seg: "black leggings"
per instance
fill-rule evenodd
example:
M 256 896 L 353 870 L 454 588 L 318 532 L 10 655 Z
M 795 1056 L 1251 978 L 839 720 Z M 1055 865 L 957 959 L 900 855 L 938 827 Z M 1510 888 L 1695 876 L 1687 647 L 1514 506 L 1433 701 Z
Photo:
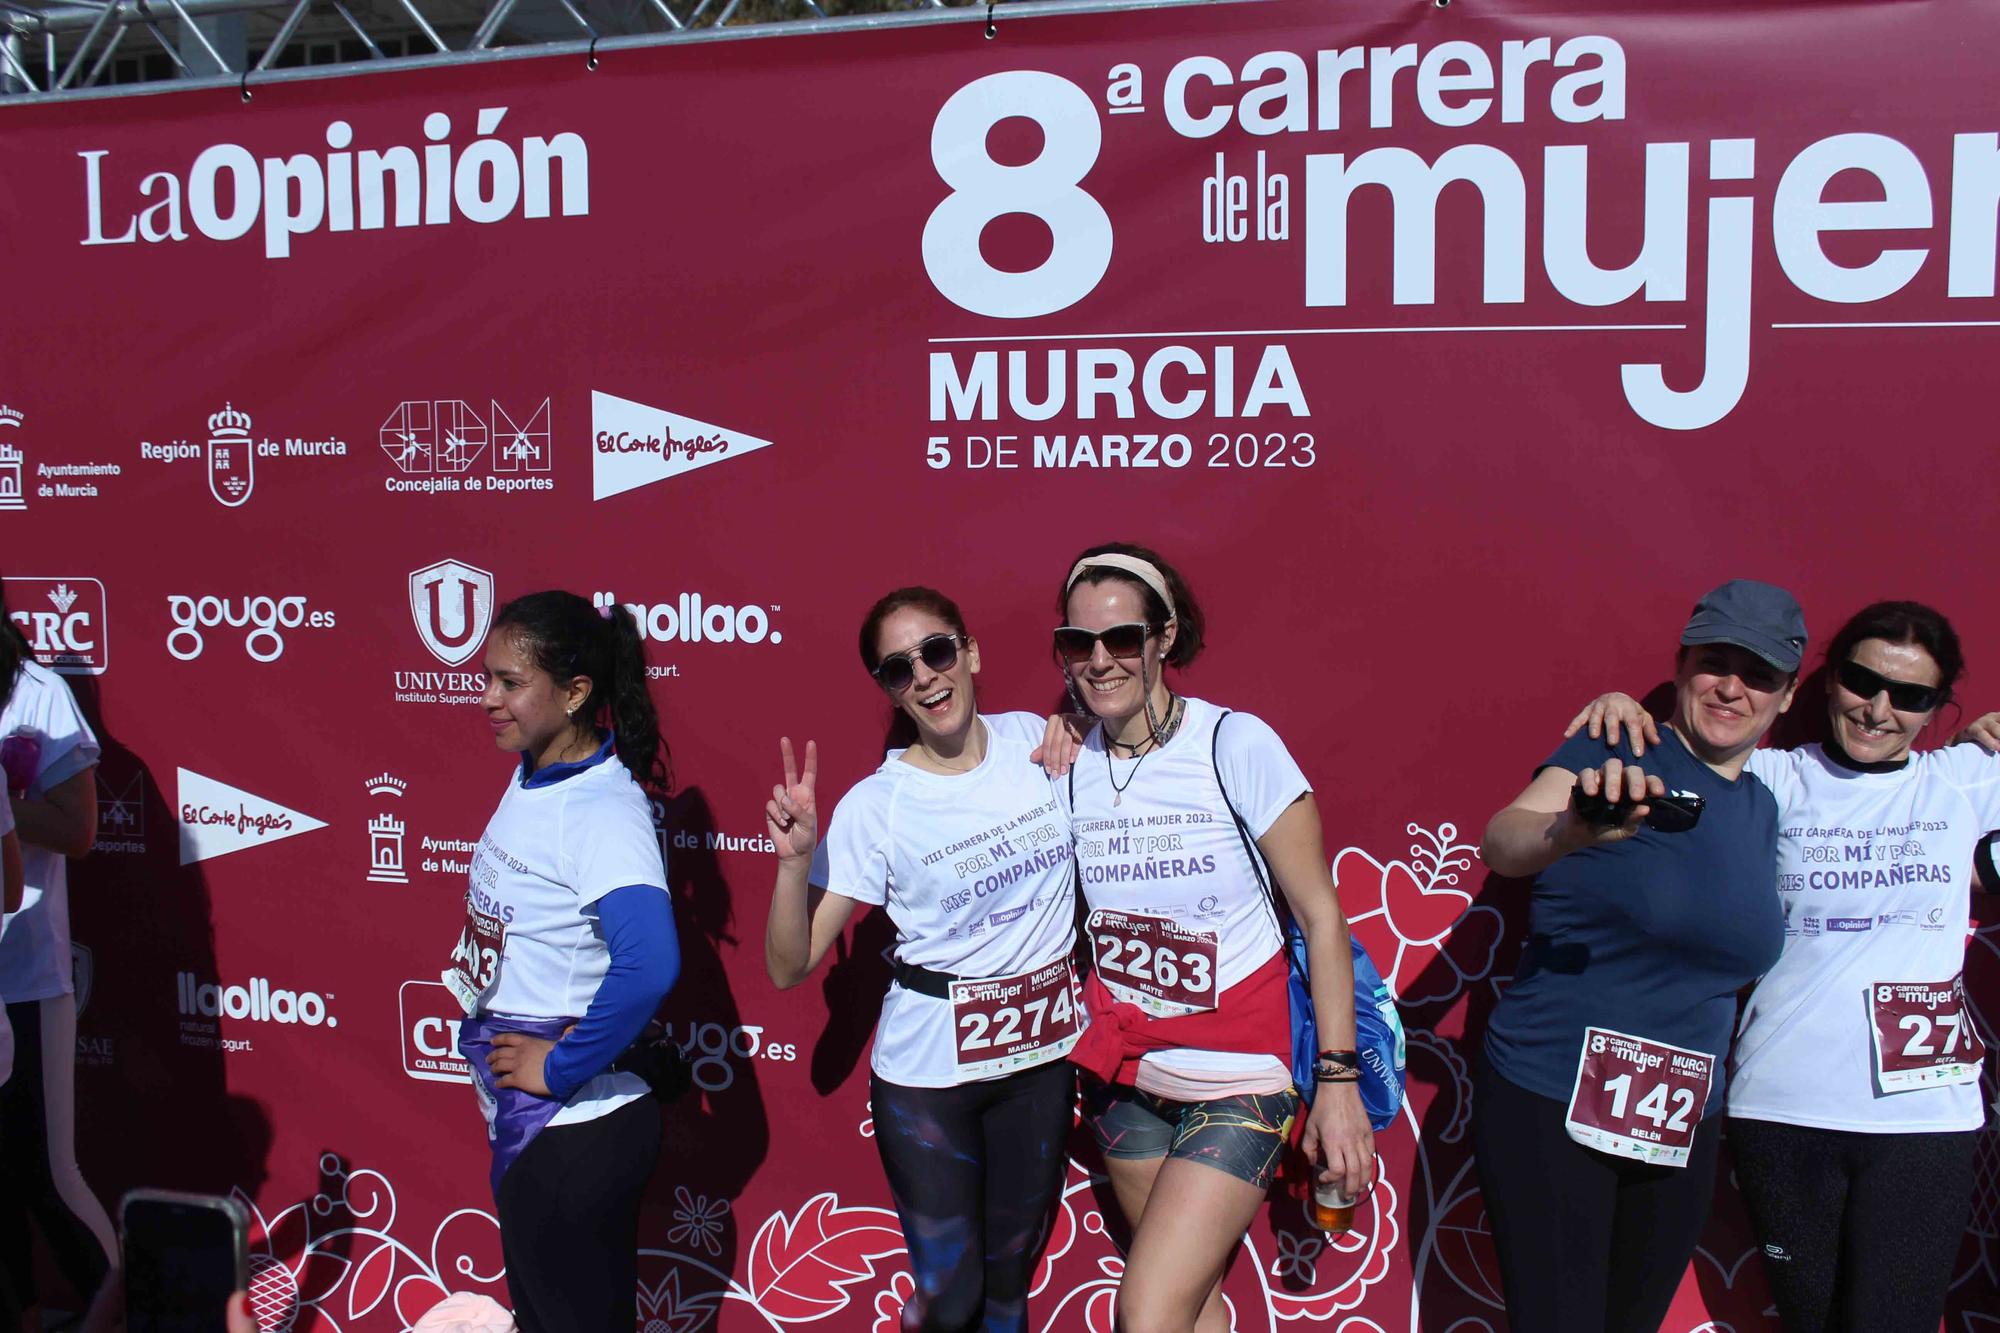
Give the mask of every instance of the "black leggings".
M 515 1320 L 522 1333 L 602 1333 L 634 1327 L 640 1204 L 659 1152 L 661 1109 L 653 1097 L 644 1097 L 597 1119 L 543 1129 L 526 1147 L 501 1179 L 496 1205 Z
M 1061 1060 L 997 1079 L 941 1088 L 913 1088 L 870 1078 L 875 1135 L 908 1248 L 916 1288 L 902 1314 L 902 1333 L 1015 1333 L 1026 1328 L 1026 1302 L 1035 1260 L 1045 1240 L 1066 1169 L 1066 1139 L 1072 1120 L 1074 1081 L 1069 1063 Z
M 1685 1167 L 1653 1165 L 1596 1151 L 1570 1140 L 1564 1128 L 1566 1104 L 1525 1091 L 1492 1070 L 1482 1054 L 1478 1063 L 1473 1128 L 1477 1170 L 1501 1269 L 1508 1316 L 1514 1333 L 1656 1333 L 1671 1303 L 1711 1209 L 1722 1116 L 1714 1114 L 1700 1123 Z
M 1938 1327 L 1970 1209 L 1977 1132 L 1859 1133 L 1732 1117 L 1727 1124 L 1739 1183 L 1750 1213 L 1785 1333 L 1933 1333 Z
M 14 1071 L 0 1094 L 0 1250 L 4 1250 L 5 1290 L 0 1292 L 0 1319 L 10 1329 L 19 1326 L 19 1310 L 37 1305 L 29 1225 L 31 1215 L 65 1280 L 86 1305 L 108 1271 L 114 1238 L 107 1212 L 83 1179 L 76 1163 L 74 1140 L 75 999 L 69 994 L 5 1006 L 15 1039 Z

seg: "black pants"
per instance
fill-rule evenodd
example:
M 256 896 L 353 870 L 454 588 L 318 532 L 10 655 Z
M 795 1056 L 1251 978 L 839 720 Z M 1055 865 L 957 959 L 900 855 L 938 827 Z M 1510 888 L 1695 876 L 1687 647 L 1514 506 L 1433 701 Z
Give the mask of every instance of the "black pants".
M 658 1155 L 661 1126 L 660 1104 L 646 1096 L 598 1119 L 544 1129 L 524 1149 L 501 1180 L 497 1202 L 508 1285 L 517 1325 L 526 1333 L 630 1333 L 635 1318 L 640 1204 Z
M 1935 1333 L 1969 1216 L 1977 1132 L 1851 1133 L 1732 1116 L 1727 1125 L 1739 1183 L 1748 1206 L 1785 1333 Z
M 1026 1301 L 1035 1262 L 1046 1237 L 1067 1165 L 1066 1139 L 1072 1120 L 1074 1081 L 1069 1063 L 1060 1060 L 1003 1078 L 945 1088 L 913 1088 L 870 1079 L 875 1135 L 904 1234 L 916 1286 L 902 1317 L 902 1333 L 1015 1333 L 1026 1328 Z
M 1494 1072 L 1482 1056 L 1478 1065 L 1473 1126 L 1477 1170 L 1502 1272 L 1505 1300 L 1513 1333 L 1656 1333 L 1670 1306 L 1711 1208 L 1722 1116 L 1711 1116 L 1700 1123 L 1685 1167 L 1652 1165 L 1596 1151 L 1570 1140 L 1564 1128 L 1566 1104 L 1525 1091 Z
M 65 995 L 5 1006 L 16 1044 L 13 1073 L 0 1094 L 0 1255 L 4 1255 L 5 1289 L 0 1291 L 0 1319 L 9 1329 L 19 1326 L 19 1311 L 38 1304 L 33 1272 L 29 1218 L 41 1232 L 66 1282 L 86 1305 L 104 1279 L 115 1242 L 109 1218 L 77 1168 L 74 1145 L 75 997 Z

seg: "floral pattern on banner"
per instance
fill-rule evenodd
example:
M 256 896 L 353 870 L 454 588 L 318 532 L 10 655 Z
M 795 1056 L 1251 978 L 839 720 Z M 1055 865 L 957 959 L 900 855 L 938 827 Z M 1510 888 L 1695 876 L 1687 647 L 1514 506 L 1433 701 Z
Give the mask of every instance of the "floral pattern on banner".
M 1224 1296 L 1235 1333 L 1322 1328 L 1338 1333 L 1495 1333 L 1506 1328 L 1497 1262 L 1470 1155 L 1471 1051 L 1439 1029 L 1477 987 L 1490 997 L 1503 934 L 1500 912 L 1474 900 L 1477 851 L 1446 822 L 1433 829 L 1409 824 L 1410 846 L 1400 860 L 1345 847 L 1332 865 L 1354 929 L 1407 1009 L 1435 1016 L 1428 1027 L 1407 1013 L 1410 1097 L 1397 1121 L 1376 1137 L 1380 1180 L 1344 1236 L 1327 1237 L 1310 1228 L 1300 1202 L 1277 1198 L 1246 1235 L 1224 1282 Z M 814 1329 L 897 1333 L 914 1285 L 886 1187 L 871 1174 L 879 1202 L 853 1202 L 828 1189 L 761 1218 L 731 1273 L 717 1266 L 737 1222 L 731 1201 L 673 1187 L 661 1249 L 641 1249 L 635 1333 L 731 1333 Z M 251 1301 L 263 1333 L 404 1328 L 450 1290 L 473 1287 L 505 1299 L 496 1221 L 488 1211 L 465 1207 L 447 1215 L 421 1247 L 398 1238 L 396 1192 L 380 1171 L 348 1169 L 330 1154 L 319 1163 L 329 1188 L 268 1218 L 239 1193 L 253 1217 Z M 1117 1287 L 1125 1269 L 1106 1181 L 1072 1158 L 1047 1245 L 1032 1282 L 1030 1312 L 1035 1333 L 1113 1333 Z M 1665 1333 L 1767 1333 L 1775 1328 L 1756 1251 L 1731 1183 L 1692 1263 Z M 2000 1140 L 1990 1128 L 1982 1143 L 1973 1220 L 1956 1283 L 2000 1283 Z M 1984 994 L 2000 983 L 2000 926 L 1971 938 L 1967 974 Z M 1955 1333 L 2000 1333 L 2000 1321 L 1973 1313 Z M 874 1128 L 865 1111 L 854 1127 L 857 1144 L 867 1145 Z M 1993 1015 L 1977 1013 L 1983 1031 L 1994 1033 Z

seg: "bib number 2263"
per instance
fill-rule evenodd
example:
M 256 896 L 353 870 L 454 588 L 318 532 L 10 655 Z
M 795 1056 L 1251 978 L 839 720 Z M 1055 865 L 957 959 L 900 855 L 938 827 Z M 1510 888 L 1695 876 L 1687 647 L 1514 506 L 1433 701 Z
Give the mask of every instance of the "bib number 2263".
M 504 948 L 506 926 L 499 918 L 479 910 L 468 901 L 465 918 L 442 979 L 469 1014 L 476 1008 L 479 996 L 493 983 Z
M 1931 983 L 1879 982 L 1868 987 L 1876 1077 L 1884 1093 L 1977 1081 L 1985 1047 L 1974 1027 L 1964 994 L 1961 975 L 1948 981 Z
M 1091 913 L 1087 924 L 1098 974 L 1114 998 L 1158 1017 L 1185 1015 L 1215 1009 L 1217 1002 L 1217 971 L 1218 937 L 1214 932 L 1188 929 L 1168 917 L 1131 914 L 1100 909 Z
M 1573 1140 L 1598 1151 L 1666 1166 L 1685 1167 L 1713 1080 L 1714 1056 L 1606 1029 L 1587 1027 L 1564 1128 Z

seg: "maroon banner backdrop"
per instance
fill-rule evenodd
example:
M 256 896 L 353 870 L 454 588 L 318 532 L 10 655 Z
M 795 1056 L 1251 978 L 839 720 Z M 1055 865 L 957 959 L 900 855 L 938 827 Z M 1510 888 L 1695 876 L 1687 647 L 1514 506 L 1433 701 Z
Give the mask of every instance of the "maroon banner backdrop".
M 500 600 L 553 585 L 632 605 L 643 623 L 681 787 L 661 818 L 689 966 L 666 1010 L 700 1088 L 674 1107 L 643 1237 L 640 1330 L 891 1330 L 911 1284 L 872 1142 L 864 1072 L 890 932 L 870 916 L 821 979 L 781 997 L 762 976 L 760 941 L 773 866 L 759 816 L 783 735 L 817 738 L 834 794 L 878 762 L 887 714 L 851 647 L 865 605 L 892 585 L 932 582 L 961 599 L 984 649 L 983 705 L 1049 710 L 1061 695 L 1046 647 L 1057 585 L 1075 548 L 1115 536 L 1157 544 L 1209 602 L 1214 643 L 1184 689 L 1270 719 L 1315 782 L 1345 909 L 1405 1005 L 1412 1093 L 1357 1231 L 1327 1242 L 1284 1200 L 1253 1227 L 1226 1283 L 1237 1329 L 1457 1333 L 1505 1327 L 1466 1134 L 1471 1046 L 1515 959 L 1524 888 L 1489 877 L 1473 844 L 1586 698 L 1658 685 L 1695 596 L 1737 574 L 1793 587 L 1819 636 L 1875 597 L 1927 599 L 1957 618 L 1968 648 L 1967 717 L 2000 705 L 1990 563 L 2000 8 L 1990 5 L 1276 3 L 1019 17 L 766 37 L 579 54 L 161 95 L 0 107 L 0 197 L 9 307 L 0 336 L 0 513 L 9 612 L 77 691 L 103 740 L 98 848 L 74 869 L 81 1159 L 107 1200 L 138 1183 L 240 1192 L 255 1207 L 256 1299 L 266 1329 L 399 1330 L 449 1289 L 504 1294 L 480 1119 L 454 1054 L 455 1006 L 436 978 L 456 935 L 468 852 L 510 774 L 476 711 L 480 642 Z M 1081 1143 L 1031 1307 L 1036 1329 L 1109 1331 L 1120 1227 Z M 1742 1206 L 1726 1181 L 1668 1329 L 1775 1329 Z M 1990 1330 L 2000 1249 L 2000 1150 L 1989 1134 L 1950 1327 Z M 2000 929 L 1969 946 L 1984 1028 L 2000 1020 Z M 1822 680 L 1812 677 L 1792 720 L 1809 735 Z

